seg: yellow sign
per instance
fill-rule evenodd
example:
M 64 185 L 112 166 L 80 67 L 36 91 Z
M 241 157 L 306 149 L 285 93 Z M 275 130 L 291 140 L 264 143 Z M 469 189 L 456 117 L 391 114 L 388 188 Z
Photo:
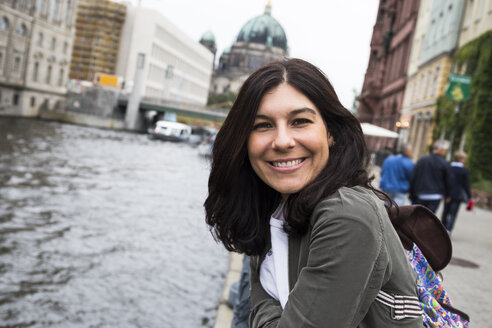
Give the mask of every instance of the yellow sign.
M 97 74 L 96 79 L 96 83 L 99 85 L 107 86 L 120 87 L 119 79 L 118 76 L 102 74 Z

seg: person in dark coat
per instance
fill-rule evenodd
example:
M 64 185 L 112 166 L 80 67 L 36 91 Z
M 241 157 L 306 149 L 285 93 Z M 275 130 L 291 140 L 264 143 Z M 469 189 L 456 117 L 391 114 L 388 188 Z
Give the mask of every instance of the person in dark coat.
M 461 202 L 468 202 L 471 198 L 471 194 L 469 178 L 469 170 L 464 166 L 467 156 L 464 152 L 455 152 L 451 166 L 451 171 L 453 179 L 453 182 L 450 194 L 450 201 L 445 203 L 442 219 L 443 224 L 450 233 L 452 231 Z
M 409 197 L 413 204 L 419 204 L 425 206 L 435 213 L 442 199 L 449 201 L 451 186 L 451 175 L 449 163 L 444 159 L 449 148 L 450 143 L 446 140 L 437 140 L 433 146 L 433 153 L 427 156 L 422 157 L 416 164 L 412 173 L 412 177 L 410 182 Z

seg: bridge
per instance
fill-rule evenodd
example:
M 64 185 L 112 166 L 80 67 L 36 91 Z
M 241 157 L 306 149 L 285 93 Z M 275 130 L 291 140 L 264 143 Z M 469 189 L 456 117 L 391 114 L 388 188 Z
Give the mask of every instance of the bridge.
M 183 103 L 179 103 L 172 101 L 166 101 L 162 99 L 142 97 L 139 106 L 139 110 L 141 114 L 152 111 L 157 112 L 160 117 L 164 117 L 164 113 L 176 116 L 180 122 L 196 125 L 207 125 L 220 126 L 226 118 L 229 109 L 204 107 L 196 105 Z M 118 105 L 121 108 L 126 108 L 128 104 L 128 98 L 119 96 Z

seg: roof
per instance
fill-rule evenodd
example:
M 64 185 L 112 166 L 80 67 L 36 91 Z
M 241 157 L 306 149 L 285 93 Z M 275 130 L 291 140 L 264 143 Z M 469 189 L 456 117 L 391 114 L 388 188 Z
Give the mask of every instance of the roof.
M 283 28 L 277 20 L 271 16 L 271 5 L 270 2 L 266 5 L 264 14 L 251 19 L 241 28 L 236 40 L 238 42 L 247 42 L 264 44 L 268 46 L 272 46 L 279 47 L 287 51 L 288 46 L 285 32 Z
M 216 42 L 214 34 L 209 30 L 202 35 L 200 41 L 205 41 L 214 42 L 214 43 Z

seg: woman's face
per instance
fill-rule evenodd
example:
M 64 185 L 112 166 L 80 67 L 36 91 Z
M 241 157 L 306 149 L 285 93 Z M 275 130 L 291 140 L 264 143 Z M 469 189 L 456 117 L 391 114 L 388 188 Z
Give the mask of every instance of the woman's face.
M 248 153 L 251 166 L 260 179 L 285 197 L 292 193 L 298 192 L 315 179 L 327 163 L 329 155 L 329 146 L 333 141 L 331 136 L 329 136 L 322 118 L 317 108 L 306 96 L 290 85 L 283 83 L 263 96 L 255 120 L 253 128 L 248 140 Z

